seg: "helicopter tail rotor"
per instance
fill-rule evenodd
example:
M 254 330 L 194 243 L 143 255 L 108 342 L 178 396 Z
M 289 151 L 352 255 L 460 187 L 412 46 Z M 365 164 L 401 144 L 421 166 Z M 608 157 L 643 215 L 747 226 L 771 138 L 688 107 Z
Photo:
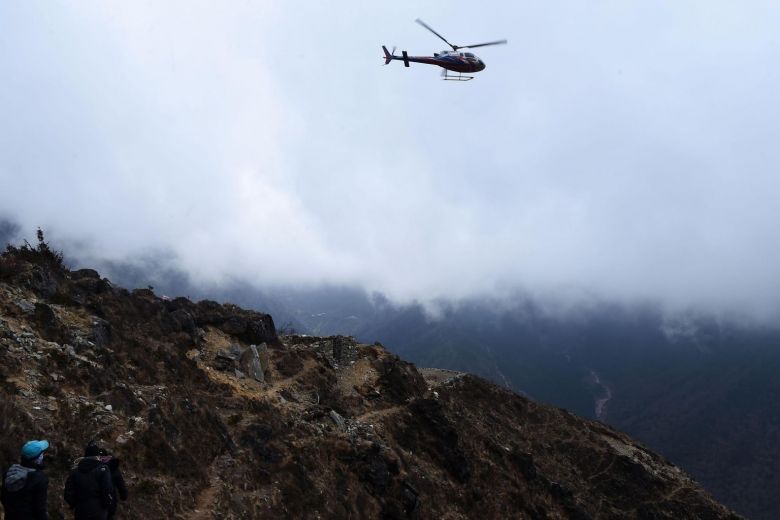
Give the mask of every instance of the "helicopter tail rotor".
M 394 57 L 395 47 L 393 48 L 393 52 L 391 53 L 387 50 L 386 46 L 382 46 L 382 48 L 384 52 L 385 65 L 389 64 L 393 59 Z

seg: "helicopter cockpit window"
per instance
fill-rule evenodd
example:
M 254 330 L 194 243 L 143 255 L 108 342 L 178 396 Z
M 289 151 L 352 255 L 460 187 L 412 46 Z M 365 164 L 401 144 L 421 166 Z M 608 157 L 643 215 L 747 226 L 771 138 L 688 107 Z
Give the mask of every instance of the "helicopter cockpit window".
M 465 53 L 465 56 L 468 58 L 475 58 L 475 55 L 472 53 Z

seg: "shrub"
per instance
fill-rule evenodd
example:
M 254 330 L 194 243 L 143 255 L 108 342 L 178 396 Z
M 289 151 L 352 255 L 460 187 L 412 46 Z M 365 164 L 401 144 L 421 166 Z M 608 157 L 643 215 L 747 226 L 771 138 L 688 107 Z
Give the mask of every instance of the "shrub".
M 21 262 L 28 262 L 52 269 L 57 270 L 61 270 L 65 269 L 63 252 L 52 249 L 45 240 L 44 234 L 41 228 L 38 228 L 36 233 L 38 244 L 34 248 L 26 239 L 21 246 L 7 245 L 6 250 L 2 255 L 3 263 L 7 264 L 4 268 L 0 266 L 0 277 L 2 277 L 4 272 L 16 274 L 22 269 Z

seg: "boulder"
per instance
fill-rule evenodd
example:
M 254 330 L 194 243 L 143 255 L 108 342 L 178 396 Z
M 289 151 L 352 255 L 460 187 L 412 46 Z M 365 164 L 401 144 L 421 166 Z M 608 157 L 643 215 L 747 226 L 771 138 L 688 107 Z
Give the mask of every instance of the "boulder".
M 261 362 L 260 353 L 256 345 L 251 345 L 248 349 L 243 352 L 240 359 L 240 366 L 242 371 L 259 382 L 265 382 L 265 373 Z
M 248 323 L 244 317 L 236 315 L 227 317 L 220 327 L 223 332 L 236 336 L 242 336 L 246 330 Z
M 243 351 L 240 345 L 236 344 L 232 344 L 229 348 L 217 351 L 215 355 L 215 365 L 218 370 L 227 371 L 234 371 L 238 366 L 239 360 L 242 356 Z
M 208 325 L 219 327 L 223 332 L 234 336 L 250 344 L 257 344 L 277 341 L 277 335 L 273 321 L 270 315 L 256 312 L 243 310 L 233 305 L 221 305 L 214 301 L 204 300 L 197 303 L 191 310 L 196 325 L 202 327 Z
M 92 326 L 92 330 L 90 338 L 96 347 L 101 348 L 106 347 L 110 344 L 112 335 L 111 334 L 111 326 L 109 322 L 101 318 L 94 316 L 91 317 Z
M 344 419 L 339 413 L 334 410 L 331 410 L 329 414 L 331 418 L 336 425 L 340 430 L 345 430 L 346 426 L 345 420 Z
M 268 346 L 266 343 L 262 343 L 257 345 L 257 349 L 261 365 L 264 371 L 268 370 L 270 363 L 270 354 L 268 350 Z
M 229 348 L 220 350 L 216 353 L 216 357 L 233 361 L 237 362 L 242 355 L 243 351 L 240 345 L 236 344 L 232 344 Z
M 245 314 L 233 314 L 228 316 L 220 326 L 221 330 L 226 333 L 235 336 L 248 343 L 253 344 L 257 344 L 276 341 L 277 337 L 275 327 L 271 316 L 265 314 L 253 313 Z
M 25 299 L 18 299 L 15 303 L 23 313 L 28 314 L 32 313 L 35 309 L 35 304 Z
M 68 338 L 68 333 L 67 329 L 62 323 L 50 305 L 42 304 L 37 302 L 34 306 L 34 315 L 40 335 L 46 340 L 60 343 Z
M 244 333 L 243 339 L 248 342 L 257 344 L 277 341 L 277 335 L 272 317 L 267 314 L 252 313 L 254 314 L 248 322 L 247 328 Z

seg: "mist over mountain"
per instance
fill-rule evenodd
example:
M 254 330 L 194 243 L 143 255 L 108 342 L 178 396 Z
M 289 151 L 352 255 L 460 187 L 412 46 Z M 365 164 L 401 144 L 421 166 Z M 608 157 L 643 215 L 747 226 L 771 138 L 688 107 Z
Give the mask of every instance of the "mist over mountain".
M 8 220 L 0 218 L 0 247 L 5 248 L 6 244 L 12 243 L 19 233 L 20 230 L 18 225 Z
M 337 8 L 306 4 L 290 7 L 229 2 L 217 9 L 207 3 L 119 7 L 98 2 L 52 7 L 46 20 L 28 3 L 0 6 L 4 42 L 0 59 L 7 80 L 0 85 L 4 124 L 0 130 L 0 211 L 26 232 L 41 225 L 54 240 L 77 245 L 80 257 L 123 262 L 134 257 L 168 255 L 175 267 L 202 283 L 221 284 L 237 279 L 259 285 L 342 285 L 380 292 L 395 302 L 451 300 L 524 291 L 536 294 L 584 292 L 611 301 L 649 300 L 680 307 L 696 306 L 776 318 L 780 313 L 780 253 L 773 224 L 780 219 L 776 126 L 780 78 L 768 72 L 780 57 L 775 41 L 780 9 L 723 2 L 662 6 L 646 2 L 619 9 L 607 4 L 585 8 L 567 0 L 523 5 L 502 4 L 464 18 L 474 7 L 462 2 L 419 9 L 418 4 L 368 5 L 350 0 Z M 413 52 L 429 52 L 442 43 L 412 22 L 417 15 L 459 38 L 507 38 L 511 45 L 485 49 L 486 73 L 467 85 L 449 85 L 425 67 L 380 67 L 380 45 L 394 42 Z M 311 59 L 324 40 L 350 73 L 331 78 L 332 61 Z

